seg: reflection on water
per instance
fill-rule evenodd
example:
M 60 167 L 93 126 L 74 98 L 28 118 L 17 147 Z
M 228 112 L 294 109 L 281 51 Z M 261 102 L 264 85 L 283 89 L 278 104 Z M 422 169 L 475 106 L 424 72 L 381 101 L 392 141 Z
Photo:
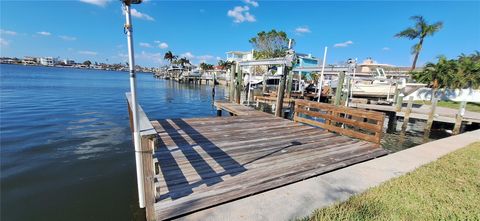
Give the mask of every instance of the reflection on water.
M 0 104 L 1 210 L 1 220 L 132 220 L 143 216 L 139 214 L 135 180 L 135 165 L 126 105 L 125 92 L 129 91 L 129 80 L 127 72 L 118 72 L 61 68 L 31 67 L 1 64 L 0 69 Z M 216 112 L 212 106 L 211 86 L 199 85 L 180 85 L 175 82 L 154 79 L 150 74 L 138 74 L 138 87 L 139 101 L 150 118 L 168 118 L 214 116 Z M 224 89 L 216 88 L 217 96 L 224 96 Z

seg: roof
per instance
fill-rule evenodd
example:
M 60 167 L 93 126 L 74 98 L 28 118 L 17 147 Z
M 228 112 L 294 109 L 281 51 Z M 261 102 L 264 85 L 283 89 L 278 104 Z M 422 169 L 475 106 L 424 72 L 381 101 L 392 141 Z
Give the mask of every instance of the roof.
M 243 55 L 252 53 L 249 51 L 229 51 L 225 53 L 230 54 L 242 54 Z

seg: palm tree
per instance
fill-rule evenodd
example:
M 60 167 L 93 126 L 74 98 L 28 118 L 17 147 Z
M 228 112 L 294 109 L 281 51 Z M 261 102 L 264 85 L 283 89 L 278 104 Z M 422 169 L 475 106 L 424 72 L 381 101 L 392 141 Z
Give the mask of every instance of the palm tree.
M 412 72 L 415 69 L 417 60 L 418 60 L 419 54 L 422 48 L 425 37 L 432 36 L 437 32 L 443 27 L 443 22 L 437 22 L 432 24 L 428 24 L 426 20 L 421 16 L 412 16 L 411 19 L 415 21 L 415 27 L 410 27 L 396 34 L 395 37 L 399 37 L 412 39 L 419 39 L 418 43 L 412 46 L 412 54 L 414 54 L 414 58 L 413 63 L 411 68 Z
M 167 51 L 164 56 L 164 59 L 169 61 L 171 65 L 173 62 L 178 56 L 172 55 L 174 54 L 170 51 Z
M 185 64 L 190 64 L 190 61 L 185 57 L 181 58 L 178 60 L 178 63 L 183 67 L 181 68 L 185 67 Z

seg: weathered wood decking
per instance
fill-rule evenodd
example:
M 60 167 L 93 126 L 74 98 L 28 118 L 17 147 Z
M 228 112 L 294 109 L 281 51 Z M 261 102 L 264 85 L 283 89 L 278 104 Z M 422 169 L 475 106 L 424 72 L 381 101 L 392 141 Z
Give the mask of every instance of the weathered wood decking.
M 156 192 L 155 215 L 157 220 L 167 219 L 258 193 L 285 185 L 386 154 L 386 152 L 373 143 L 350 138 L 329 132 L 319 128 L 294 122 L 249 109 L 239 110 L 237 105 L 220 104 L 222 109 L 229 109 L 239 116 L 231 117 L 176 119 L 155 120 L 151 122 L 158 135 L 153 158 L 157 162 L 155 180 Z

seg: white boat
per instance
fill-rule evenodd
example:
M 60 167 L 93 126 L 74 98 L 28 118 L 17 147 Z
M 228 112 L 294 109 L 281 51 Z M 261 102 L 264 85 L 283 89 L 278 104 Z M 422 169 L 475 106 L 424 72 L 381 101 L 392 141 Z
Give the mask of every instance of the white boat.
M 352 93 L 354 97 L 388 97 L 395 94 L 395 89 L 398 88 L 403 89 L 404 97 L 423 87 L 427 84 L 417 83 L 407 83 L 405 78 L 401 79 L 397 79 L 387 78 L 383 69 L 377 69 L 377 75 L 371 78 L 359 77 L 352 77 L 351 93 Z M 336 86 L 336 81 L 335 84 L 334 89 Z

